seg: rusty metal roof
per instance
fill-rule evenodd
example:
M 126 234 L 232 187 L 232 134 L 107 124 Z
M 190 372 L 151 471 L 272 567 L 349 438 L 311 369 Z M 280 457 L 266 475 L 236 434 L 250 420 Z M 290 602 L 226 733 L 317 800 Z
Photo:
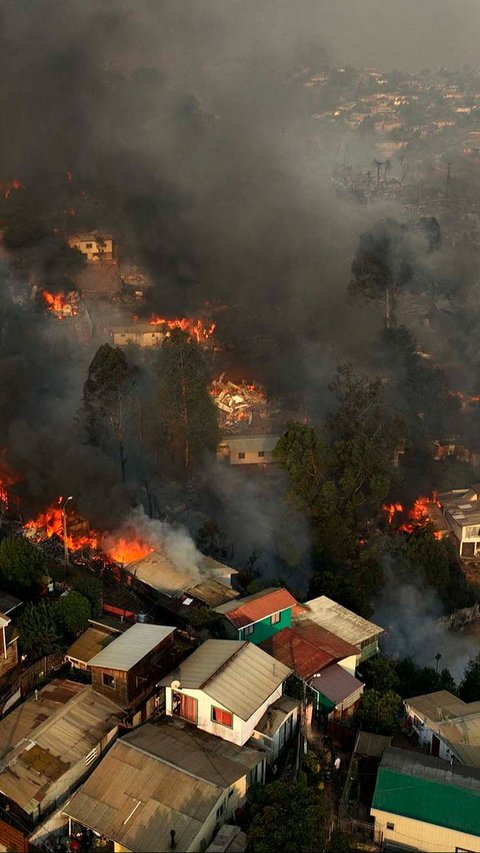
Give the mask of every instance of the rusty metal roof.
M 100 630 L 92 627 L 87 629 L 70 647 L 67 651 L 66 655 L 67 659 L 87 663 L 115 639 L 115 634 Z
M 264 759 L 264 754 L 252 748 L 240 748 L 186 726 L 171 724 L 155 725 L 148 723 L 116 743 L 90 777 L 65 806 L 64 814 L 134 852 L 161 853 L 171 849 L 170 830 L 175 830 L 177 850 L 190 850 L 209 817 L 216 809 L 226 790 L 245 776 L 249 769 Z
M 205 642 L 174 670 L 159 683 L 163 686 L 171 686 L 173 681 L 180 681 L 180 687 L 201 690 L 246 722 L 287 678 L 292 671 L 260 648 L 246 641 L 220 640 L 211 640 Z
M 320 626 L 309 620 L 304 620 L 296 625 L 282 630 L 260 644 L 262 648 L 272 654 L 275 658 L 291 668 L 301 678 L 306 679 L 311 677 L 330 664 L 343 659 L 354 656 L 359 656 L 360 652 L 358 648 L 346 642 Z
M 34 813 L 38 805 L 45 797 L 51 786 L 75 765 L 80 764 L 77 777 L 70 780 L 71 786 L 85 773 L 85 766 L 82 762 L 109 732 L 115 729 L 123 717 L 123 711 L 109 699 L 98 694 L 90 686 L 56 679 L 38 692 L 38 699 L 30 698 L 0 721 L 0 791 L 28 813 Z
M 223 616 L 239 629 L 268 617 L 278 612 L 294 607 L 297 603 L 293 596 L 284 588 L 270 588 L 236 601 L 226 603 L 216 607 L 215 611 Z

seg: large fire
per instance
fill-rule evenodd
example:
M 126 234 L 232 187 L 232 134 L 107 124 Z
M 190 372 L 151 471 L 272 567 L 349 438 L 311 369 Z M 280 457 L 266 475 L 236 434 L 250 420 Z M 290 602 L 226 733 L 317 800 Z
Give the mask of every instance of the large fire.
M 401 523 L 398 528 L 401 531 L 411 533 L 420 527 L 426 527 L 431 521 L 430 513 L 431 509 L 434 505 L 438 505 L 438 502 L 423 496 L 417 499 L 407 513 L 408 521 Z M 393 523 L 395 515 L 400 514 L 404 514 L 405 510 L 402 504 L 399 503 L 383 504 L 381 510 L 387 513 L 387 519 L 389 524 Z M 435 530 L 433 532 L 436 539 L 442 539 L 442 532 Z
M 25 189 L 25 186 L 18 180 L 14 179 L 5 184 L 0 184 L 0 190 L 2 194 L 4 199 L 8 199 L 10 197 L 12 190 Z
M 247 422 L 251 424 L 255 413 L 260 417 L 266 414 L 267 400 L 264 390 L 259 386 L 243 382 L 238 384 L 226 379 L 223 373 L 219 378 L 213 381 L 209 389 L 215 403 L 221 414 L 222 428 L 234 428 L 236 423 Z
M 167 329 L 172 330 L 177 328 L 187 333 L 193 339 L 199 343 L 203 343 L 212 337 L 216 327 L 216 323 L 206 324 L 201 319 L 185 318 L 168 319 L 157 315 L 152 315 L 148 323 L 154 326 L 163 325 Z
M 77 311 L 78 298 L 75 291 L 66 295 L 64 292 L 58 292 L 54 293 L 44 290 L 42 292 L 42 297 L 49 310 L 59 318 L 76 316 Z
M 59 498 L 58 502 L 54 504 L 24 525 L 24 529 L 27 535 L 39 541 L 56 536 L 63 542 L 65 541 L 64 532 L 64 526 L 67 532 L 66 541 L 68 549 L 73 552 L 85 550 L 97 552 L 101 551 L 116 562 L 126 564 L 142 558 L 154 550 L 151 545 L 137 537 L 133 531 L 131 536 L 126 536 L 124 532 L 118 534 L 114 533 L 103 534 L 98 531 L 90 530 L 88 523 L 71 511 L 65 511 L 62 505 L 64 498 Z

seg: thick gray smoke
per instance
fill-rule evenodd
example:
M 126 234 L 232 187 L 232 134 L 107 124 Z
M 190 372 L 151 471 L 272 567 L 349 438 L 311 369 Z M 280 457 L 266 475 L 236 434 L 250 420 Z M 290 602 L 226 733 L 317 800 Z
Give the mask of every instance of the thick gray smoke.
M 463 675 L 465 667 L 469 660 L 478 654 L 478 638 L 469 632 L 468 628 L 461 630 L 448 630 L 441 620 L 445 612 L 445 607 L 434 590 L 420 584 L 409 584 L 399 581 L 392 569 L 386 566 L 387 581 L 376 606 L 373 621 L 386 630 L 385 649 L 388 655 L 401 658 L 409 656 L 420 666 L 436 667 L 436 654 L 440 654 L 439 669 L 448 668 L 456 681 L 460 680 Z

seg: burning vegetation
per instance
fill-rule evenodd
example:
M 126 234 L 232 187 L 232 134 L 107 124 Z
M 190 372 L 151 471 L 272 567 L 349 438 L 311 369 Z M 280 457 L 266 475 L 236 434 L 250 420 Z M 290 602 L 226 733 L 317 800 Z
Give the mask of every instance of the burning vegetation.
M 180 329 L 187 334 L 199 344 L 203 344 L 209 340 L 213 335 L 216 327 L 215 323 L 206 324 L 202 319 L 184 318 L 168 319 L 158 315 L 152 315 L 149 321 L 149 325 L 156 326 L 164 326 L 167 335 L 172 329 Z
M 422 496 L 417 499 L 411 508 L 407 512 L 401 503 L 396 503 L 384 504 L 381 508 L 387 515 L 388 524 L 392 525 L 396 516 L 399 516 L 400 523 L 396 529 L 403 532 L 412 533 L 419 528 L 424 528 L 429 524 L 434 525 L 434 517 L 436 508 L 439 507 L 438 501 Z M 441 531 L 433 529 L 433 534 L 436 539 L 441 539 L 443 535 Z M 406 514 L 408 521 L 402 521 Z

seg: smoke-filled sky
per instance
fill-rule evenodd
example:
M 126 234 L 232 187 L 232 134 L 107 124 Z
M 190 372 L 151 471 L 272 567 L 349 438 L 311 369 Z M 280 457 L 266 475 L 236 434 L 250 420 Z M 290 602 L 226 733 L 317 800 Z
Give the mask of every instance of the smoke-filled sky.
M 312 394 L 320 397 L 338 362 L 350 358 L 360 367 L 368 366 L 371 341 L 382 325 L 377 313 L 346 302 L 351 262 L 361 233 L 386 212 L 382 207 L 354 208 L 333 196 L 328 175 L 338 156 L 336 144 L 316 137 L 303 88 L 291 71 L 328 63 L 372 65 L 409 70 L 475 62 L 480 11 L 474 0 L 197 0 L 28 0 L 0 0 L 0 184 L 16 177 L 31 193 L 32 219 L 78 204 L 78 228 L 113 230 L 123 251 L 147 266 L 154 282 L 150 307 L 168 315 L 196 313 L 209 301 L 229 306 L 219 318 L 219 336 L 223 334 L 255 378 L 279 394 L 312 385 Z M 127 508 L 130 495 L 118 485 L 116 465 L 99 450 L 82 444 L 75 418 L 91 353 L 86 348 L 61 356 L 31 305 L 25 307 L 14 330 L 2 336 L 0 366 L 1 435 L 28 476 L 32 493 L 40 502 L 48 495 L 73 493 L 94 524 L 108 523 Z M 284 517 L 246 486 L 234 500 L 224 495 L 233 487 L 217 484 L 219 499 L 232 508 L 231 530 L 236 540 L 242 527 L 259 526 L 252 539 L 267 551 Z M 35 269 L 43 268 L 50 247 L 43 237 L 28 247 Z M 10 292 L 11 273 L 1 274 L 4 300 Z M 307 539 L 301 523 L 291 538 Z

